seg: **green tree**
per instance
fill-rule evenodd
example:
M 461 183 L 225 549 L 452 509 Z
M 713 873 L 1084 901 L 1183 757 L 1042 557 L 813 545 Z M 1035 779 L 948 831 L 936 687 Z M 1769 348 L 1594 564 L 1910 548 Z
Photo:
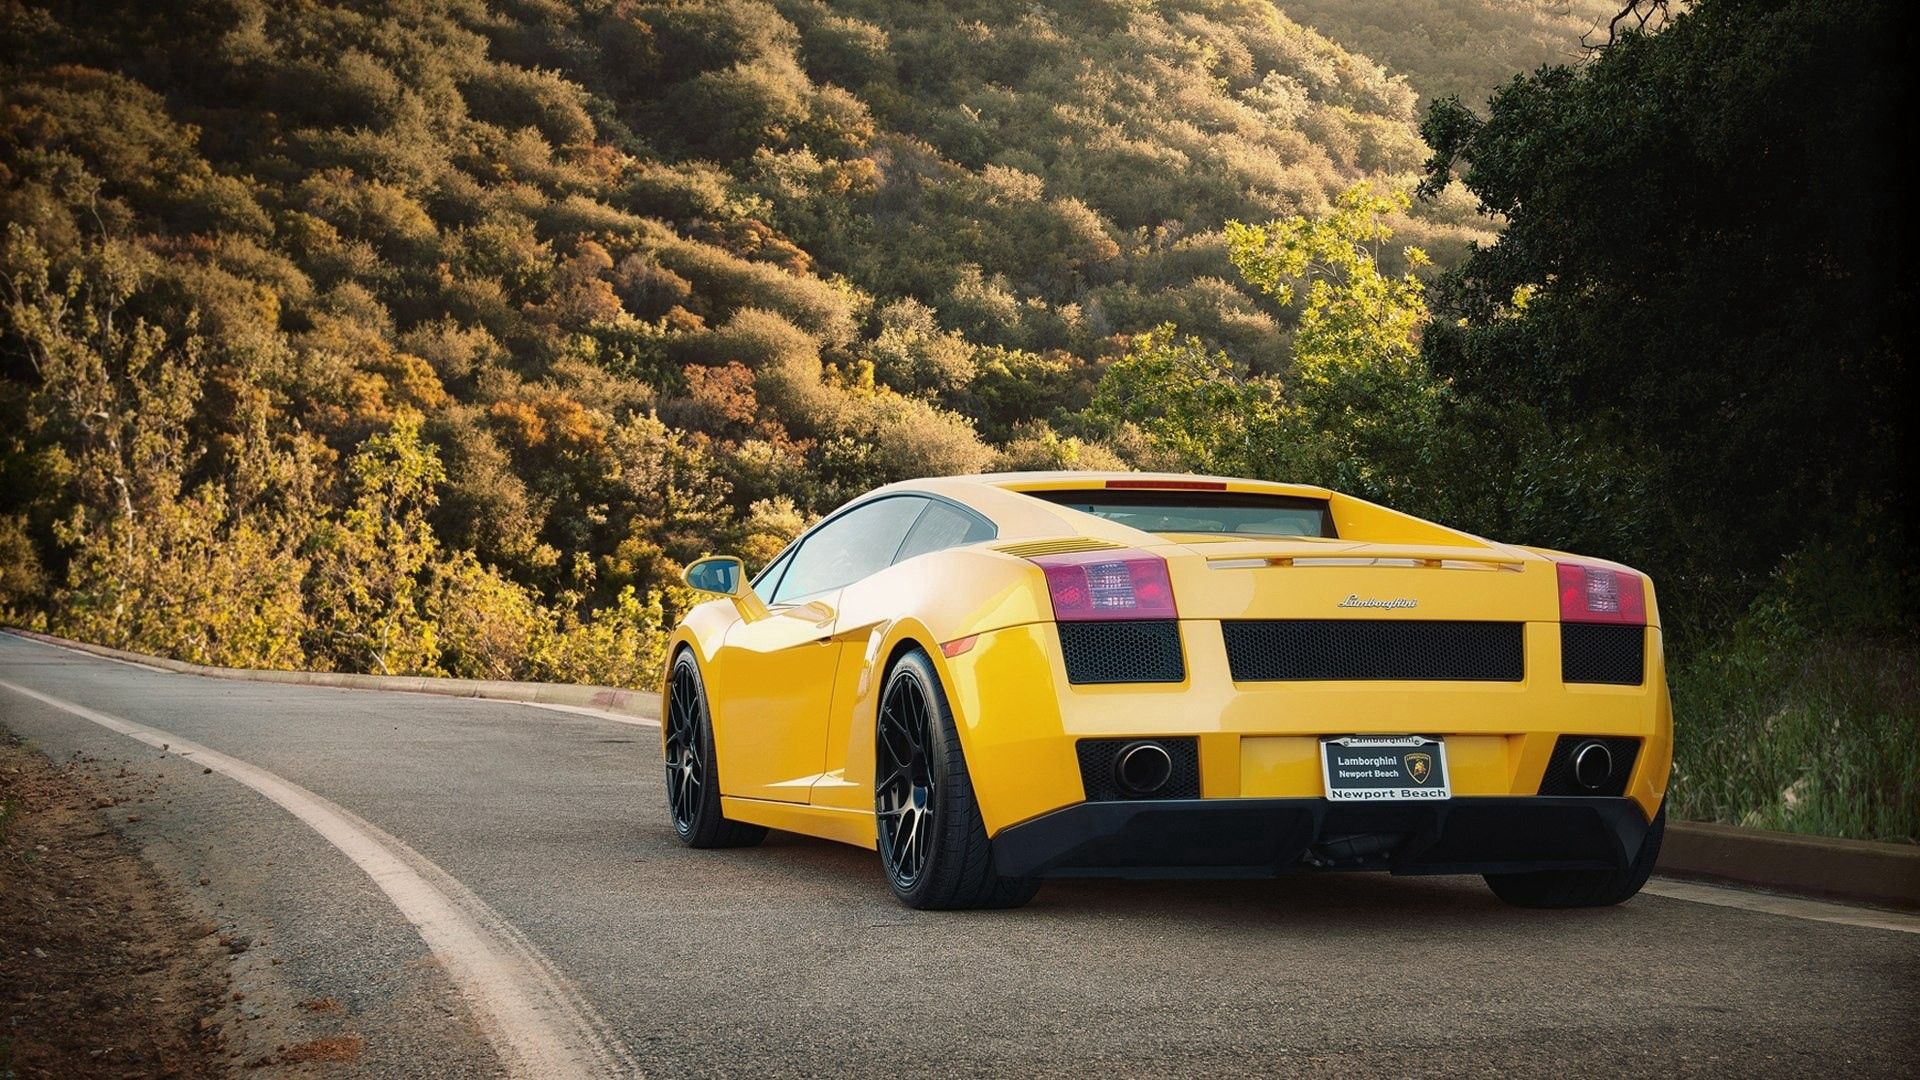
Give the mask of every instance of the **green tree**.
M 1390 276 L 1379 266 L 1379 249 L 1393 234 L 1382 218 L 1407 206 L 1406 197 L 1382 195 L 1363 184 L 1344 192 L 1325 216 L 1298 215 L 1258 226 L 1229 222 L 1225 231 L 1230 257 L 1247 281 L 1282 305 L 1299 307 L 1286 382 L 1260 375 L 1167 324 L 1134 339 L 1128 353 L 1103 373 L 1088 414 L 1100 426 L 1132 425 L 1152 451 L 1205 471 L 1319 483 L 1397 502 L 1432 489 L 1446 388 L 1430 377 L 1419 352 L 1419 335 L 1427 317 L 1423 286 L 1412 269 Z M 1425 265 L 1425 255 L 1411 247 L 1401 257 L 1410 268 Z
M 1409 246 L 1401 256 L 1408 269 L 1395 277 L 1382 272 L 1379 265 L 1380 248 L 1394 235 L 1384 218 L 1411 206 L 1410 195 L 1379 193 L 1365 182 L 1342 192 L 1327 215 L 1315 218 L 1299 215 L 1257 226 L 1231 221 L 1224 227 L 1230 258 L 1245 279 L 1283 305 L 1302 304 L 1293 344 L 1295 373 L 1310 379 L 1334 378 L 1334 369 L 1372 367 L 1411 372 L 1418 361 L 1418 334 L 1428 316 L 1422 281 L 1414 271 L 1429 264 L 1424 251 Z
M 1904 65 L 1901 5 L 1855 0 L 1698 0 L 1651 34 L 1627 33 L 1584 66 L 1545 68 L 1507 83 L 1478 114 L 1455 99 L 1435 103 L 1422 128 L 1434 151 L 1424 189 L 1431 194 L 1456 178 L 1507 225 L 1500 237 L 1443 278 L 1424 352 L 1461 393 L 1495 408 L 1530 409 L 1563 438 L 1610 444 L 1648 470 L 1647 502 L 1609 507 L 1607 482 L 1566 493 L 1592 516 L 1629 516 L 1638 524 L 1633 544 L 1596 550 L 1644 564 L 1664 580 L 1664 600 L 1682 626 L 1725 617 L 1791 551 L 1828 540 L 1902 542 L 1894 524 L 1913 465 L 1904 423 L 1902 316 L 1914 297 L 1899 152 L 1912 114 L 1893 73 Z M 1535 527 L 1525 532 L 1545 544 L 1578 540 Z
M 1420 336 L 1429 319 L 1424 286 L 1416 271 L 1429 263 L 1419 247 L 1403 247 L 1399 259 L 1408 268 L 1395 276 L 1380 269 L 1381 250 L 1394 235 L 1385 218 L 1406 209 L 1412 200 L 1403 193 L 1382 194 L 1365 182 L 1340 194 L 1329 213 L 1316 219 L 1300 215 L 1258 226 L 1229 221 L 1225 231 L 1231 260 L 1247 281 L 1284 305 L 1299 304 L 1298 324 L 1292 340 L 1292 398 L 1304 412 L 1308 453 L 1296 459 L 1316 482 L 1406 506 L 1432 506 L 1446 388 L 1432 377 L 1420 353 Z
M 337 523 L 328 523 L 317 530 L 311 588 L 315 653 L 351 670 L 364 666 L 380 673 L 434 673 L 443 650 L 437 623 L 426 606 L 428 572 L 442 552 L 427 519 L 446 475 L 436 450 L 421 438 L 419 415 L 403 411 L 388 431 L 367 438 L 348 463 L 355 498 Z
M 1087 413 L 1097 425 L 1110 429 L 1125 424 L 1138 430 L 1153 450 L 1197 471 L 1229 475 L 1270 476 L 1284 457 L 1291 457 L 1284 433 L 1296 426 L 1277 379 L 1253 374 L 1224 354 L 1167 324 L 1132 339 L 1128 352 L 1108 367 L 1097 386 Z

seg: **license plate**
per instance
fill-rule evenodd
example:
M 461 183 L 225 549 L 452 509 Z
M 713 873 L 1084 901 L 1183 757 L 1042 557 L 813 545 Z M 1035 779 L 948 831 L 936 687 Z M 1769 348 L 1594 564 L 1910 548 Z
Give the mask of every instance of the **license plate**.
M 1349 736 L 1321 740 L 1326 797 L 1333 801 L 1400 801 L 1445 800 L 1451 796 L 1442 741 L 1420 736 Z

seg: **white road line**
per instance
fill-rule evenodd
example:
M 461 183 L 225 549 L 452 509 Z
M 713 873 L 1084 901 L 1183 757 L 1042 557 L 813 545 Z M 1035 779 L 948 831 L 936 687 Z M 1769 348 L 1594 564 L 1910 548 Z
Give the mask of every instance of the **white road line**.
M 405 844 L 326 799 L 262 769 L 186 739 L 1 680 L 0 686 L 157 748 L 186 757 L 260 793 L 297 817 L 358 865 L 410 921 L 474 1011 L 480 1027 L 511 1076 L 534 1078 L 638 1075 L 635 1064 L 569 980 L 515 928 L 459 882 Z
M 1669 879 L 1658 879 L 1647 884 L 1642 891 L 1648 894 L 1687 901 L 1828 923 L 1909 933 L 1920 933 L 1920 915 L 1847 905 L 1839 903 Z

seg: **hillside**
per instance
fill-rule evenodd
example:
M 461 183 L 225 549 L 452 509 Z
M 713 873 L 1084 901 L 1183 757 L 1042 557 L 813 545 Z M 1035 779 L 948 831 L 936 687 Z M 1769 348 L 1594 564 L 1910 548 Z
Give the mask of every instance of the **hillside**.
M 363 3 L 276 5 L 250 0 L 52 5 L 6 0 L 0 22 L 8 65 L 0 129 L 0 212 L 5 215 L 5 495 L 0 495 L 1 605 L 79 634 L 209 661 L 552 677 L 641 678 L 650 659 L 616 660 L 674 608 L 677 564 L 714 548 L 766 558 L 810 516 L 870 486 L 908 475 L 1071 460 L 1116 462 L 1113 448 L 1055 435 L 1044 423 L 1084 404 L 1100 365 L 1137 332 L 1172 321 L 1260 371 L 1285 372 L 1288 314 L 1229 265 L 1221 224 L 1318 211 L 1358 179 L 1406 189 L 1422 160 L 1412 89 L 1264 2 L 889 5 L 875 2 Z M 1456 196 L 1396 223 L 1446 261 L 1483 228 Z
M 1287 0 L 1282 5 L 1291 17 L 1404 77 L 1423 103 L 1453 95 L 1477 107 L 1493 90 L 1517 74 L 1547 64 L 1570 64 L 1582 57 L 1582 39 L 1605 41 L 1607 22 L 1625 6 L 1622 0 L 1417 0 L 1392 4 L 1356 3 L 1345 0 Z

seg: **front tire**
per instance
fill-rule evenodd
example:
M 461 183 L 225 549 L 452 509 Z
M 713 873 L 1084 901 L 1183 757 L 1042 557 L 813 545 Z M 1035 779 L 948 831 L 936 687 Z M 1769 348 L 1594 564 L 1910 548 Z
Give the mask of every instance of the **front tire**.
M 1663 841 L 1666 817 L 1664 804 L 1649 826 L 1636 856 L 1626 867 L 1616 870 L 1563 870 L 1484 875 L 1488 886 L 1502 900 L 1519 907 L 1553 909 L 1610 906 L 1620 904 L 1637 894 L 1651 876 Z
M 708 705 L 699 668 L 690 650 L 683 650 L 676 656 L 670 675 L 666 717 L 663 732 L 668 809 L 677 837 L 692 848 L 721 848 L 751 846 L 762 842 L 768 831 L 765 827 L 728 820 L 722 812 L 717 760 Z
M 1039 879 L 999 876 L 946 696 L 928 656 L 917 648 L 901 656 L 889 672 L 882 689 L 876 735 L 875 798 L 879 850 L 884 871 L 897 898 L 910 907 L 923 910 L 1013 908 L 1026 904 L 1039 889 Z

